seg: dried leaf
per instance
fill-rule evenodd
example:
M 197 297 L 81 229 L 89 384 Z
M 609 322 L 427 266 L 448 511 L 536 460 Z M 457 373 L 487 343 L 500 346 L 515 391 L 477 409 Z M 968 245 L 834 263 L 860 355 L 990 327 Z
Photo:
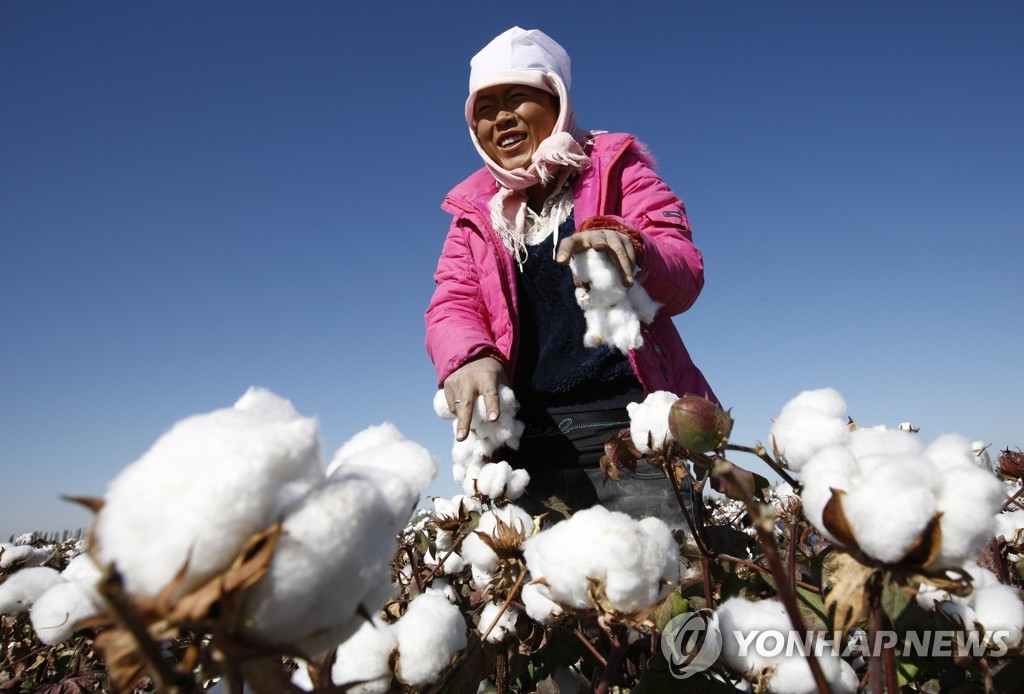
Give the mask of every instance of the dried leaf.
M 771 486 L 764 476 L 753 473 L 723 458 L 717 458 L 712 474 L 711 485 L 714 490 L 734 500 L 743 501 L 754 499 L 761 501 L 766 501 L 765 492 Z
M 130 631 L 119 627 L 113 627 L 99 631 L 94 640 L 94 645 L 96 649 L 102 656 L 114 692 L 132 692 L 135 684 L 144 674 L 144 662 L 138 644 Z
M 831 488 L 832 496 L 825 506 L 822 515 L 822 519 L 826 530 L 842 545 L 849 548 L 860 549 L 854 532 L 845 514 L 843 507 L 843 502 L 846 492 L 842 490 Z
M 636 472 L 637 462 L 644 457 L 637 449 L 632 440 L 629 428 L 623 428 L 607 440 L 604 446 L 605 452 L 600 461 L 601 468 L 606 472 L 606 482 L 608 478 L 618 480 L 621 476 L 621 469 L 625 468 L 633 472 Z M 614 476 L 611 472 L 613 469 L 618 476 Z
M 257 582 L 264 574 L 268 568 L 282 530 L 281 524 L 277 523 L 250 537 L 242 551 L 229 569 L 175 603 L 169 615 L 170 621 L 181 624 L 196 624 L 218 619 L 217 603 L 227 597 L 235 596 Z
M 63 500 L 84 506 L 95 514 L 101 510 L 104 504 L 104 500 L 101 498 L 93 497 L 61 496 Z
M 873 579 L 881 576 L 881 571 L 878 567 L 866 566 L 846 552 L 836 551 L 829 556 L 824 565 L 825 578 L 830 587 L 824 602 L 825 610 L 831 616 L 834 630 L 844 633 L 860 621 L 867 609 L 869 587 Z

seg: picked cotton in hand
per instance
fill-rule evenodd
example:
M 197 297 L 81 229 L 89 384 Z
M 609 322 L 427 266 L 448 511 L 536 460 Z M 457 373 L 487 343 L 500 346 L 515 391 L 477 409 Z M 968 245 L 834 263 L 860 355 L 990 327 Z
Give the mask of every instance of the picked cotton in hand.
M 586 286 L 576 288 L 576 301 L 584 313 L 586 328 L 584 343 L 587 347 L 595 347 L 606 343 L 624 353 L 642 346 L 641 322 L 650 324 L 661 304 L 653 301 L 641 285 L 636 283 L 628 289 L 622 284 L 621 275 L 605 252 L 590 249 L 574 254 L 570 261 L 570 266 L 576 278 Z
M 484 460 L 502 446 L 506 445 L 514 449 L 518 448 L 520 437 L 525 427 L 524 423 L 514 418 L 519 406 L 512 389 L 500 384 L 498 392 L 500 410 L 498 419 L 493 422 L 488 420 L 483 396 L 478 394 L 474 407 L 468 435 L 463 441 L 455 441 L 452 448 L 453 468 L 453 476 L 458 484 L 462 485 L 467 494 L 475 494 L 470 481 L 475 479 Z M 455 419 L 455 414 L 449 410 L 443 389 L 435 394 L 433 405 L 436 413 L 443 419 Z M 458 422 L 453 420 L 453 434 L 457 431 Z

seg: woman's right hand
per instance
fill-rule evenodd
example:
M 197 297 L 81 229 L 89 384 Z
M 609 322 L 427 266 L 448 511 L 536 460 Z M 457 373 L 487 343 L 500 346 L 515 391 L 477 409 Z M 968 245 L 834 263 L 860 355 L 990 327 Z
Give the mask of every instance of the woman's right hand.
M 450 374 L 444 383 L 445 398 L 450 411 L 457 417 L 456 440 L 461 442 L 467 437 L 471 423 L 475 404 L 478 394 L 483 396 L 485 409 L 489 421 L 496 421 L 500 413 L 500 403 L 498 393 L 498 385 L 508 385 L 507 376 L 503 365 L 496 359 L 486 356 L 466 363 Z

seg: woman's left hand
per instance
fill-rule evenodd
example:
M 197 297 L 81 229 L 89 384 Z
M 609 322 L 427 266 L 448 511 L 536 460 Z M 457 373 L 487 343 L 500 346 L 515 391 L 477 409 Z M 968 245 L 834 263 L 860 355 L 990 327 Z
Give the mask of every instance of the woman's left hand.
M 574 254 L 590 249 L 606 252 L 613 261 L 620 272 L 624 286 L 631 287 L 635 281 L 633 275 L 636 262 L 636 250 L 630 238 L 624 234 L 614 230 L 606 229 L 593 229 L 579 232 L 562 240 L 559 244 L 555 262 L 566 265 Z

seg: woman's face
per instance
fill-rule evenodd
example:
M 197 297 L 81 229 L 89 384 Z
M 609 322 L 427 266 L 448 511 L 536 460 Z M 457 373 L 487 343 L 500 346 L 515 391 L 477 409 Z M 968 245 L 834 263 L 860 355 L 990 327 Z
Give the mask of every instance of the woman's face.
M 550 135 L 557 120 L 559 110 L 557 98 L 544 90 L 524 85 L 498 85 L 480 90 L 475 98 L 473 115 L 476 122 L 475 131 L 483 149 L 494 162 L 506 170 L 528 167 L 539 144 Z

